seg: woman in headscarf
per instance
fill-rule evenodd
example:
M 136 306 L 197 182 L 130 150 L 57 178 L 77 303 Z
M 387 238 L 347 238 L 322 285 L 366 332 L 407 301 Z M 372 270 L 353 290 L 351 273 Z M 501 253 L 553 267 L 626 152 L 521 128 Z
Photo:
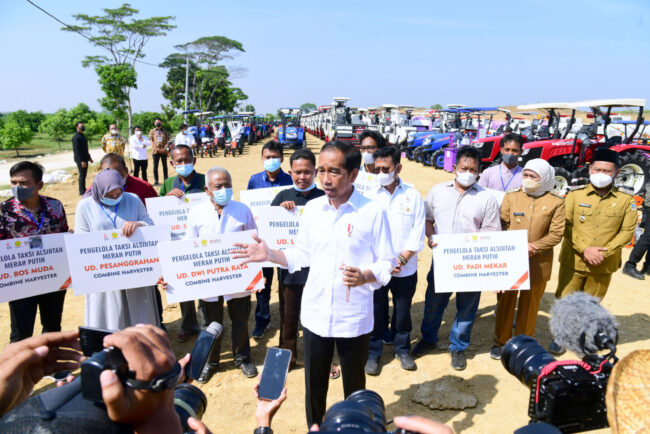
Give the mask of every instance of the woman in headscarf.
M 154 225 L 141 201 L 135 194 L 123 192 L 123 179 L 117 170 L 108 169 L 98 173 L 93 183 L 90 196 L 83 199 L 77 205 L 75 217 L 75 233 L 120 229 L 125 237 L 130 237 L 139 226 Z M 85 312 L 85 326 L 114 330 L 120 330 L 141 323 L 159 325 L 154 285 L 140 288 L 123 289 L 86 295 Z
M 502 346 L 513 336 L 513 321 L 518 294 L 519 298 L 514 335 L 522 335 L 534 336 L 539 305 L 547 283 L 551 276 L 553 256 L 553 247 L 562 240 L 565 223 L 565 210 L 564 199 L 552 192 L 555 186 L 555 171 L 546 160 L 534 159 L 527 162 L 522 173 L 522 187 L 506 194 L 500 209 L 503 230 L 528 230 L 528 245 L 530 290 L 517 291 L 511 290 L 500 292 L 497 296 L 495 335 L 496 344 L 490 351 L 490 356 L 494 359 L 500 359 Z

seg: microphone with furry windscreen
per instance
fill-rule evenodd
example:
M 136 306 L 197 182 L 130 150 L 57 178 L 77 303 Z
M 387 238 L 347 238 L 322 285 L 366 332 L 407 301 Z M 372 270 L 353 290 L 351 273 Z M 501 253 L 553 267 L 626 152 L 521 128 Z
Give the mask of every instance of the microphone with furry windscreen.
M 618 338 L 617 324 L 614 318 L 600 303 L 599 299 L 583 292 L 577 292 L 555 302 L 551 310 L 550 330 L 556 343 L 572 351 L 581 356 L 595 354 L 599 351 L 606 349 L 612 352 L 616 352 L 616 345 Z

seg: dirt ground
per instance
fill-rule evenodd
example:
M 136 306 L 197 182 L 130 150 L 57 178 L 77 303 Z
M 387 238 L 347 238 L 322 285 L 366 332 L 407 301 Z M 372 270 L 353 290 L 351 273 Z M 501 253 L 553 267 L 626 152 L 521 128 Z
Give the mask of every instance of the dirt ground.
M 500 362 L 489 359 L 488 352 L 492 345 L 496 294 L 483 293 L 468 352 L 468 368 L 460 373 L 451 369 L 449 353 L 440 350 L 416 360 L 419 368 L 411 372 L 403 371 L 392 355 L 392 348 L 386 345 L 381 361 L 384 365 L 381 376 L 367 378 L 367 387 L 381 394 L 386 404 L 388 419 L 397 415 L 416 414 L 446 423 L 456 432 L 479 433 L 508 433 L 526 424 L 529 390 L 506 371 Z M 253 387 L 257 380 L 245 378 L 233 363 L 229 336 L 231 323 L 226 319 L 220 369 L 208 384 L 199 386 L 207 395 L 209 404 L 203 419 L 214 433 L 249 433 L 255 428 Z M 620 326 L 619 357 L 624 356 L 635 349 L 650 348 L 650 303 L 643 302 L 650 288 L 650 283 L 637 281 L 616 272 L 603 305 L 615 315 Z M 434 411 L 410 400 L 420 384 L 434 381 L 448 375 L 462 378 L 479 401 L 475 408 L 461 411 Z M 301 338 L 299 345 L 298 368 L 290 372 L 288 378 L 288 398 L 273 420 L 273 429 L 279 433 L 303 433 L 307 431 L 304 406 L 304 379 Z M 245 150 L 244 156 L 198 159 L 197 170 L 203 173 L 211 166 L 220 165 L 231 171 L 235 192 L 244 189 L 251 174 L 261 170 L 259 144 Z M 403 179 L 414 184 L 423 197 L 433 184 L 453 178 L 450 174 L 404 160 Z M 279 322 L 277 284 L 274 278 L 271 305 L 271 330 L 262 341 L 251 340 L 253 362 L 261 369 L 267 348 L 278 345 Z M 412 310 L 413 324 L 412 345 L 420 338 L 419 326 L 422 318 L 426 285 L 426 274 L 431 263 L 431 250 L 427 248 L 419 256 L 418 284 Z M 551 340 L 548 324 L 550 310 L 557 281 L 557 265 L 542 301 L 536 336 L 545 347 Z M 62 200 L 72 225 L 77 201 L 76 176 L 65 183 L 49 186 L 45 194 Z M 179 306 L 164 304 L 164 321 L 178 357 L 190 351 L 194 342 L 176 343 L 180 319 Z M 83 323 L 84 299 L 68 291 L 63 316 L 63 330 L 71 330 Z M 6 331 L 0 335 L 0 347 L 5 347 L 9 338 L 9 312 L 7 303 L 0 304 L 0 323 Z M 328 406 L 344 398 L 341 378 L 330 381 Z M 452 298 L 440 332 L 441 342 L 446 342 L 455 310 Z M 307 144 L 314 152 L 320 148 L 322 142 L 310 136 Z M 51 387 L 51 382 L 41 381 L 39 389 Z M 248 326 L 252 329 L 254 320 L 252 315 Z M 288 170 L 288 157 L 282 167 Z M 624 249 L 624 261 L 630 249 Z M 149 179 L 153 179 L 150 162 Z M 572 358 L 570 353 L 562 358 Z

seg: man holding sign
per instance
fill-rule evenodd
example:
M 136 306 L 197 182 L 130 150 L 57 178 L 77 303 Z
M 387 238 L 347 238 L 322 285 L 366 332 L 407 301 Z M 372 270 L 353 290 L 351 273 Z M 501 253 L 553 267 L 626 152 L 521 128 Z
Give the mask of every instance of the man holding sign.
M 236 244 L 241 249 L 233 251 L 235 258 L 245 258 L 244 263 L 271 261 L 293 272 L 305 267 L 311 268 L 304 288 L 301 307 L 301 319 L 304 334 L 305 356 L 306 409 L 308 426 L 321 423 L 325 410 L 331 364 L 335 345 L 340 358 L 345 396 L 366 387 L 364 367 L 368 357 L 369 337 L 373 324 L 373 291 L 388 283 L 395 264 L 388 218 L 380 206 L 358 193 L 353 186 L 361 161 L 361 155 L 352 145 L 336 140 L 324 145 L 319 155 L 318 176 L 326 196 L 312 200 L 304 208 L 295 247 L 282 251 L 269 249 L 265 242 L 255 236 L 253 244 Z
M 275 141 L 270 141 L 263 144 L 261 157 L 264 168 L 264 171 L 252 175 L 249 181 L 247 189 L 249 190 L 290 185 L 293 183 L 291 176 L 284 172 L 281 167 L 283 160 L 283 145 Z M 255 311 L 255 327 L 252 333 L 252 337 L 256 339 L 262 338 L 268 329 L 270 321 L 270 310 L 269 306 L 272 282 L 274 272 L 272 267 L 267 267 L 263 269 L 265 284 L 265 289 L 256 295 L 257 301 L 257 305 Z
M 64 208 L 60 201 L 46 196 L 42 196 L 38 193 L 43 187 L 43 167 L 39 164 L 28 161 L 23 161 L 12 166 L 9 172 L 13 197 L 0 204 L 0 240 L 37 236 L 42 234 L 61 233 L 68 232 L 68 225 Z M 9 302 L 11 322 L 10 342 L 15 342 L 32 336 L 38 306 L 42 327 L 42 333 L 60 331 L 62 313 L 66 291 L 58 288 L 50 288 L 52 292 L 41 295 L 37 295 Z
M 291 350 L 290 370 L 295 367 L 297 356 L 297 347 L 298 327 L 303 289 L 309 273 L 309 268 L 307 267 L 290 274 L 286 269 L 278 269 L 280 316 L 280 338 L 279 347 Z M 293 188 L 280 191 L 272 202 L 270 206 L 281 206 L 290 211 L 297 212 L 296 206 L 304 206 L 311 200 L 325 195 L 324 191 L 317 188 L 315 182 L 316 164 L 315 155 L 307 148 L 296 150 L 290 157 L 291 176 L 294 184 Z
M 425 228 L 430 247 L 436 247 L 432 234 L 466 233 L 501 230 L 499 208 L 495 197 L 476 183 L 481 156 L 475 148 L 467 146 L 460 148 L 457 154 L 453 172 L 456 176 L 455 180 L 435 185 L 429 192 L 425 200 L 426 221 Z M 451 366 L 458 371 L 466 368 L 466 360 L 463 352 L 469 346 L 472 328 L 480 299 L 481 292 L 456 292 L 457 313 L 449 337 L 450 342 Z M 411 351 L 416 356 L 420 356 L 437 347 L 438 333 L 444 312 L 448 304 L 451 293 L 436 293 L 432 267 L 427 276 L 428 283 L 425 299 L 425 309 L 421 326 L 422 338 Z
M 196 193 L 203 192 L 205 187 L 205 176 L 196 172 L 194 169 L 196 162 L 192 149 L 188 146 L 183 144 L 178 144 L 172 149 L 170 164 L 176 170 L 177 175 L 166 179 L 160 189 L 160 196 L 175 196 L 181 200 L 186 193 Z M 177 342 L 185 342 L 191 336 L 199 332 L 194 301 L 180 302 L 181 315 L 182 315 L 181 325 L 177 337 Z

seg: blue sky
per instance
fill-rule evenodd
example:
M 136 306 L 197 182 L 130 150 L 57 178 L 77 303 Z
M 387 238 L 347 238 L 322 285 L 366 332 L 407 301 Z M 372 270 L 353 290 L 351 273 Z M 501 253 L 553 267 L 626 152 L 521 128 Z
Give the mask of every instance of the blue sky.
M 335 96 L 347 96 L 353 106 L 371 106 L 385 103 L 427 106 L 434 104 L 500 105 L 602 98 L 635 97 L 650 99 L 650 0 L 553 0 L 355 1 L 216 1 L 134 0 L 130 3 L 144 16 L 174 15 L 177 28 L 166 36 L 153 39 L 146 48 L 146 61 L 157 64 L 178 45 L 202 36 L 221 35 L 241 41 L 246 51 L 231 63 L 248 69 L 248 73 L 234 82 L 243 89 L 259 113 L 274 112 L 277 108 L 311 102 L 325 105 Z M 84 102 L 97 110 L 101 94 L 94 71 L 80 66 L 85 54 L 100 54 L 100 49 L 93 48 L 81 36 L 59 30 L 62 26 L 23 0 L 10 0 L 0 4 L 0 37 L 4 61 L 0 67 L 0 112 L 20 109 L 50 111 Z M 164 101 L 159 90 L 165 79 L 165 71 L 154 66 L 138 65 L 138 88 L 133 95 L 134 111 L 158 110 Z M 100 7 L 118 7 L 121 1 L 33 0 L 65 22 L 73 23 L 72 13 L 100 14 Z

